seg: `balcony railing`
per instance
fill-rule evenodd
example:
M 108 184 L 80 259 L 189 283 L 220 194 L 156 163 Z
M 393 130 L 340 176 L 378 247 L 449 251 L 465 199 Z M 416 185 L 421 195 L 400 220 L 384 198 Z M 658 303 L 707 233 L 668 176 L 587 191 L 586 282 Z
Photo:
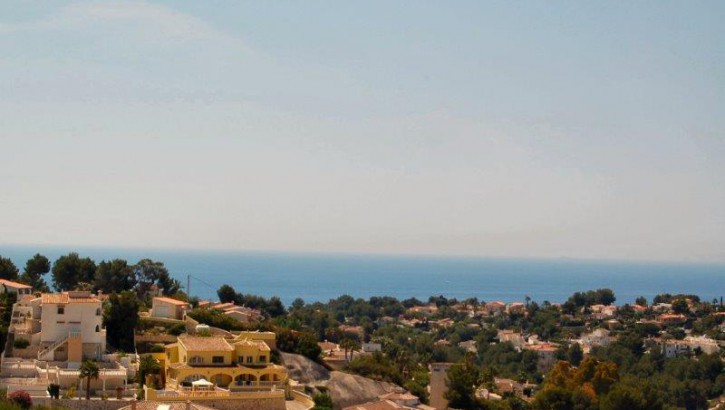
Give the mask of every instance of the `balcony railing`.
M 285 381 L 233 381 L 228 385 L 228 390 L 232 392 L 268 391 L 273 390 L 284 390 L 286 383 Z M 181 385 L 176 379 L 168 379 L 166 384 L 168 388 L 178 392 L 189 392 L 194 389 L 191 387 Z

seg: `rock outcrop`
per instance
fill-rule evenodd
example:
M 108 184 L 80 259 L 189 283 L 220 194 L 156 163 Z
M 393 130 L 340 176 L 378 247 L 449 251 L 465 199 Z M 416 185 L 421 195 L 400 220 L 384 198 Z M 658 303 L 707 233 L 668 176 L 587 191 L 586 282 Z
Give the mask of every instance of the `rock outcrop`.
M 288 372 L 289 378 L 297 381 L 302 384 L 313 386 L 330 379 L 330 372 L 323 366 L 313 361 L 302 355 L 280 352 L 280 357 Z
M 331 396 L 335 410 L 341 409 L 345 407 L 375 400 L 382 395 L 394 391 L 399 391 L 401 388 L 395 384 L 377 381 L 367 378 L 338 371 L 329 371 L 321 365 L 301 355 L 280 352 L 281 358 L 288 371 L 289 377 L 305 385 L 315 388 L 322 387 L 326 389 Z

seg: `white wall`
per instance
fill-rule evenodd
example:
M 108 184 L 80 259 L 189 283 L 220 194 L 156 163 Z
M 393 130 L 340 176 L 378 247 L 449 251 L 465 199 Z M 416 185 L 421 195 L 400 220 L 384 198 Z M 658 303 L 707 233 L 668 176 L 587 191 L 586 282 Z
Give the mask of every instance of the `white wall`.
M 68 336 L 69 331 L 74 330 L 80 330 L 84 343 L 101 343 L 105 351 L 105 332 L 102 328 L 102 316 L 96 312 L 101 309 L 101 302 L 97 303 L 81 303 L 55 304 L 48 303 L 42 305 L 42 320 L 41 329 L 42 333 L 41 342 L 53 342 Z M 57 314 L 58 306 L 64 306 L 64 314 Z M 96 325 L 100 330 L 96 333 Z M 71 322 L 81 322 L 79 323 L 69 323 Z

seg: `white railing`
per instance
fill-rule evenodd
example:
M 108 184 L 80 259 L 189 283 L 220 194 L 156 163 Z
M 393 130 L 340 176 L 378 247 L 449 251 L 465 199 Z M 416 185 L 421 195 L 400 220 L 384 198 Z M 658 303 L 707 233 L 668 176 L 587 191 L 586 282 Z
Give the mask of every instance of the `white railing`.
M 52 352 L 63 344 L 67 342 L 68 338 L 66 338 L 68 337 L 61 339 L 53 343 L 49 346 L 38 353 L 38 358 L 42 360 L 43 359 L 47 359 L 45 356 Z
M 230 391 L 218 388 L 213 389 L 215 390 L 179 390 L 175 391 L 171 390 L 161 390 L 156 392 L 158 397 L 163 397 L 188 398 L 195 397 L 193 398 L 204 397 L 230 397 Z
M 285 388 L 285 381 L 259 381 L 243 382 L 239 383 L 235 381 L 229 385 L 230 390 L 243 390 L 264 389 Z
M 126 377 L 127 373 L 125 368 L 119 369 L 99 369 L 99 378 L 112 377 Z M 60 377 L 69 377 L 76 378 L 80 377 L 80 370 L 66 369 L 58 369 L 57 372 Z

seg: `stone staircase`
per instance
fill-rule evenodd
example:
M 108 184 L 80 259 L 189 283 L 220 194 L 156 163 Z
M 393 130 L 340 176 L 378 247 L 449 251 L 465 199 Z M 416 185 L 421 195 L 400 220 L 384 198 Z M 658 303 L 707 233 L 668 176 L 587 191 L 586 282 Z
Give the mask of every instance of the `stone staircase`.
M 41 350 L 38 354 L 38 360 L 47 360 L 52 361 L 53 359 L 52 353 L 59 347 L 64 344 L 68 341 L 68 336 L 55 342 L 46 348 Z

